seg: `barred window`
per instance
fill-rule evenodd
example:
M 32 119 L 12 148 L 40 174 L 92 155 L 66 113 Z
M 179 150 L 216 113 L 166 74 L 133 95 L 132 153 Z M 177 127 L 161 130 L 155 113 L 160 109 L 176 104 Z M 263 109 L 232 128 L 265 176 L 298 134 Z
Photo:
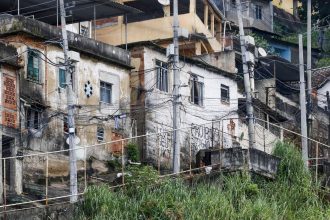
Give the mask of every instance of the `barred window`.
M 104 128 L 102 127 L 97 127 L 97 141 L 102 142 L 104 141 Z
M 156 81 L 157 86 L 157 90 L 158 89 L 161 91 L 168 92 L 168 70 L 167 63 L 157 60 L 156 59 L 156 64 L 157 78 L 156 76 L 157 82 Z

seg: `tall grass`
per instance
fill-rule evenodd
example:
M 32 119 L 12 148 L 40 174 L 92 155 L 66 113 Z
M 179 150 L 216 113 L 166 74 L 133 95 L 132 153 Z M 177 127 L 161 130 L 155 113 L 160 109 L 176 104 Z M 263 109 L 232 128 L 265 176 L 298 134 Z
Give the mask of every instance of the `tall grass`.
M 223 175 L 213 181 L 203 181 L 190 185 L 181 180 L 165 179 L 161 181 L 157 178 L 157 174 L 151 167 L 144 167 L 140 169 L 132 168 L 132 178 L 127 179 L 130 185 L 124 189 L 112 191 L 106 186 L 97 187 L 93 186 L 88 189 L 85 199 L 77 209 L 77 219 L 158 219 L 168 220 L 173 219 L 261 219 L 330 219 L 330 207 L 320 199 L 317 193 L 318 187 L 313 185 L 311 177 L 306 171 L 300 158 L 300 153 L 292 146 L 288 144 L 277 144 L 274 154 L 282 158 L 276 181 L 270 181 L 260 178 L 252 178 L 245 173 L 238 173 L 230 175 Z

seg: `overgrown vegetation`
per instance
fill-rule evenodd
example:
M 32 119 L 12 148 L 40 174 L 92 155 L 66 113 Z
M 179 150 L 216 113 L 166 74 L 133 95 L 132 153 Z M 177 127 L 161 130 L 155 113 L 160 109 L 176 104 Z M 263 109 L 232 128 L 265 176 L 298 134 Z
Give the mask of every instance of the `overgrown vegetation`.
M 139 155 L 140 154 L 138 149 L 138 145 L 133 143 L 129 143 L 127 146 L 127 151 L 128 159 L 132 161 L 133 162 L 138 162 L 140 160 Z
M 245 173 L 238 173 L 230 175 L 223 175 L 212 181 L 203 181 L 189 185 L 181 180 L 165 179 L 159 180 L 157 172 L 150 167 L 131 168 L 131 177 L 127 178 L 128 186 L 117 191 L 112 191 L 106 186 L 89 188 L 84 200 L 79 207 L 77 219 L 319 219 L 330 219 L 330 207 L 318 195 L 318 186 L 314 185 L 310 175 L 304 168 L 299 152 L 291 144 L 277 144 L 274 154 L 282 158 L 276 181 L 270 181 L 260 178 L 252 178 Z

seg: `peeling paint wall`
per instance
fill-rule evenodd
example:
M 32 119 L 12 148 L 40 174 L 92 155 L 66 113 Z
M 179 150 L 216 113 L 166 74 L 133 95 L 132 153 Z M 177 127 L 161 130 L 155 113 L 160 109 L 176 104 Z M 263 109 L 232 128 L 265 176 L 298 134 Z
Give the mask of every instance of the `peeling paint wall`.
M 181 133 L 180 141 L 181 149 L 181 160 L 182 166 L 187 166 L 187 160 L 189 153 L 189 132 L 192 131 L 192 149 L 193 159 L 199 149 L 204 149 L 212 147 L 218 147 L 223 143 L 225 147 L 231 147 L 232 138 L 228 134 L 220 138 L 220 130 L 236 136 L 238 133 L 238 127 L 234 128 L 228 126 L 229 120 L 223 121 L 223 125 L 218 122 L 214 122 L 212 127 L 212 120 L 215 121 L 221 118 L 237 118 L 238 100 L 237 85 L 234 79 L 199 67 L 193 64 L 180 62 L 181 96 L 182 104 L 180 108 L 180 113 L 179 120 L 182 127 L 209 123 L 209 124 L 188 129 Z M 172 99 L 173 75 L 171 70 L 168 73 L 169 92 L 164 92 L 157 89 L 156 82 L 156 74 L 155 65 L 156 59 L 164 62 L 168 61 L 165 55 L 154 50 L 145 47 L 139 50 L 142 56 L 136 56 L 135 64 L 138 71 L 142 65 L 145 71 L 132 77 L 131 81 L 135 82 L 135 86 L 140 85 L 140 89 L 144 91 L 145 96 L 139 99 L 144 101 L 145 109 L 145 133 L 152 133 L 161 132 L 172 129 Z M 161 134 L 158 138 L 154 135 L 147 137 L 144 145 L 145 158 L 153 161 L 157 161 L 160 154 L 161 166 L 170 167 L 172 162 L 172 132 Z M 204 102 L 203 106 L 196 105 L 190 102 L 190 93 L 189 80 L 192 73 L 204 79 Z M 230 89 L 230 103 L 225 103 L 221 102 L 220 95 L 221 84 L 227 85 Z M 233 123 L 237 125 L 237 120 L 233 120 Z M 234 61 L 227 60 L 234 65 Z M 225 139 L 222 142 L 221 138 Z
M 73 75 L 73 84 L 75 96 L 76 110 L 76 133 L 80 140 L 79 146 L 88 146 L 104 142 L 108 142 L 112 140 L 113 133 L 117 133 L 122 136 L 129 136 L 131 132 L 130 125 L 131 122 L 128 114 L 130 110 L 130 104 L 129 71 L 128 69 L 97 58 L 83 53 L 80 53 L 75 63 L 75 71 Z M 23 147 L 36 151 L 52 151 L 65 149 L 69 148 L 65 142 L 67 135 L 64 130 L 65 119 L 67 104 L 67 98 L 66 89 L 60 87 L 59 78 L 59 68 L 42 60 L 40 67 L 40 77 L 38 82 L 27 79 L 27 68 L 28 56 L 25 51 L 29 48 L 35 49 L 41 52 L 41 57 L 47 56 L 49 62 L 60 64 L 63 60 L 64 56 L 61 48 L 55 45 L 49 44 L 45 45 L 43 41 L 33 38 L 21 35 L 17 35 L 6 38 L 9 40 L 16 41 L 12 44 L 17 48 L 18 53 L 21 53 L 20 62 L 25 67 L 20 70 L 20 87 L 22 88 L 21 97 L 24 101 L 21 105 L 21 123 L 23 127 L 26 127 L 25 115 L 27 107 L 32 105 L 38 107 L 42 113 L 40 121 L 41 125 L 39 129 L 25 129 L 22 135 Z M 100 146 L 96 149 L 90 148 L 87 151 L 87 156 L 93 156 L 104 161 L 111 157 L 111 145 Z M 100 103 L 100 80 L 112 85 L 111 104 Z M 104 141 L 98 141 L 97 136 L 97 128 L 101 126 L 104 130 Z M 89 97 L 87 97 L 84 90 L 87 83 L 93 87 L 93 94 Z M 119 120 L 116 127 L 115 125 L 114 116 L 127 113 L 127 117 Z M 84 157 L 84 151 L 78 151 L 78 158 Z

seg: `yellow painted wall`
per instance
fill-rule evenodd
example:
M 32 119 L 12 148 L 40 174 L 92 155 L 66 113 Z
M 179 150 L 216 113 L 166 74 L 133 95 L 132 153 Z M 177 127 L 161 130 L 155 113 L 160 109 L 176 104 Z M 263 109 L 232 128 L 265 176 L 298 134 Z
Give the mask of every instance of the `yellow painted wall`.
M 273 0 L 273 4 L 278 7 L 285 10 L 290 13 L 293 14 L 293 0 Z
M 129 23 L 127 29 L 128 43 L 159 40 L 169 39 L 173 37 L 173 33 L 172 26 L 173 17 L 164 17 L 155 19 L 142 21 L 138 22 Z M 213 51 L 221 51 L 221 44 L 214 38 L 213 38 L 211 33 L 196 14 L 191 13 L 179 15 L 180 27 L 187 29 L 191 33 L 201 33 L 205 34 L 209 42 L 212 47 Z M 97 40 L 113 45 L 120 45 L 125 43 L 125 25 L 120 23 L 119 24 L 107 27 L 97 30 Z
M 273 0 L 273 5 L 274 5 L 280 8 L 285 10 L 290 13 L 293 14 L 293 0 Z M 302 4 L 300 3 L 298 3 L 298 6 Z

